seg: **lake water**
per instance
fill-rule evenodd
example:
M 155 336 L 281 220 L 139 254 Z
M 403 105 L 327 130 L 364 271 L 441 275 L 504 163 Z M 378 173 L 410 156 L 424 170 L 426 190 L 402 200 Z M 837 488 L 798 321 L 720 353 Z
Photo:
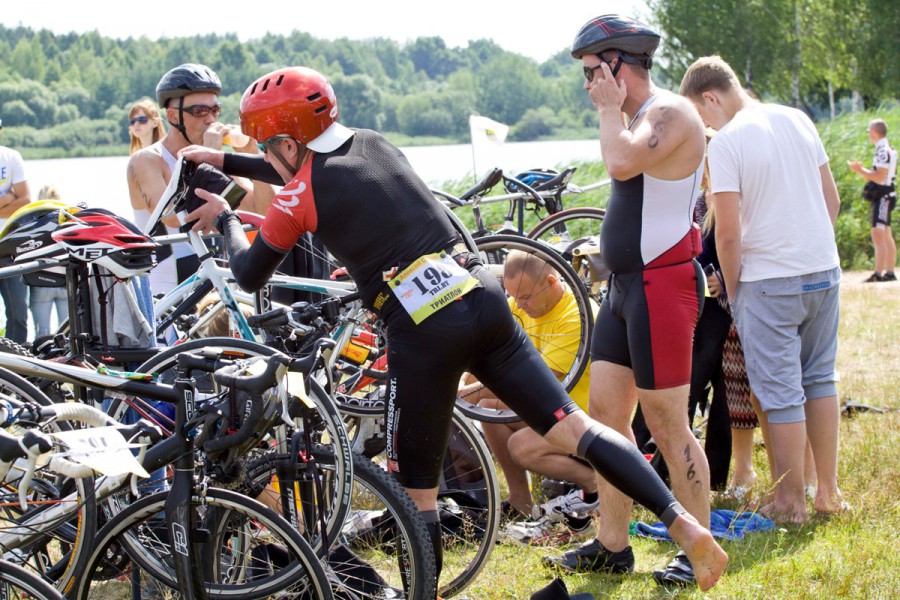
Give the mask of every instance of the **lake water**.
M 473 164 L 477 165 L 477 174 L 484 175 L 490 168 L 499 167 L 512 174 L 528 169 L 566 167 L 571 161 L 600 160 L 599 140 L 574 140 L 508 143 L 495 146 L 479 146 L 473 154 L 473 147 L 467 144 L 436 146 L 406 147 L 402 149 L 415 170 L 429 185 L 436 186 L 447 181 L 473 177 Z M 132 216 L 128 195 L 126 177 L 127 156 L 115 157 L 28 160 L 25 165 L 27 178 L 34 198 L 43 185 L 56 185 L 65 201 L 75 203 L 83 201 L 90 206 L 107 208 L 127 218 Z

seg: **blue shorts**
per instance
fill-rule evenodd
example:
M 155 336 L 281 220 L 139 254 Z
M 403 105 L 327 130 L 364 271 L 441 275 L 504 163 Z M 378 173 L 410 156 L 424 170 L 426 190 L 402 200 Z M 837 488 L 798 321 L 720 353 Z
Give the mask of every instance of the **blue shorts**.
M 799 276 L 740 283 L 733 305 L 735 322 L 744 350 L 746 368 L 750 384 L 771 423 L 789 423 L 805 421 L 804 401 L 837 395 L 835 368 L 839 314 L 839 297 L 840 267 L 827 271 Z

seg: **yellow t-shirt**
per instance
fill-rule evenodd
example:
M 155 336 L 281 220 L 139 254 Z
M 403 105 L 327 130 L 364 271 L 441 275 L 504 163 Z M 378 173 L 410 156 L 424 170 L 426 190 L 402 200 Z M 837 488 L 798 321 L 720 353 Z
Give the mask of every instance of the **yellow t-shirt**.
M 580 341 L 580 321 L 578 309 L 574 296 L 571 291 L 567 288 L 561 299 L 553 309 L 541 317 L 532 318 L 516 306 L 515 298 L 507 298 L 514 316 L 529 336 L 544 360 L 555 371 L 567 374 L 573 364 Z M 584 411 L 588 410 L 590 364 L 588 364 L 575 386 L 568 394 Z M 591 300 L 591 307 L 596 318 L 598 307 Z

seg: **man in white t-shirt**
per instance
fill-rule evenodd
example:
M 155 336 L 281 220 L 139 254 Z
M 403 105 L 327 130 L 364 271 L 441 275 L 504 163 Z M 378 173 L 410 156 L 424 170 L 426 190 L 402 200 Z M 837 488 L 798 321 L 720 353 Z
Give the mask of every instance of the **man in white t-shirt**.
M 848 161 L 849 168 L 867 180 L 863 194 L 871 204 L 871 235 L 874 248 L 874 272 L 865 282 L 896 281 L 894 270 L 896 259 L 896 247 L 891 228 L 891 214 L 896 205 L 897 198 L 895 182 L 898 160 L 898 153 L 890 144 L 887 138 L 887 125 L 882 119 L 875 119 L 870 122 L 867 129 L 870 141 L 875 145 L 872 169 L 867 169 L 858 161 Z
M 30 190 L 25 175 L 22 157 L 18 151 L 0 145 L 0 228 L 16 210 L 30 202 Z M 27 334 L 27 288 L 21 275 L 0 279 L 0 295 L 5 306 L 6 320 L 5 337 L 21 344 L 26 342 Z M 2 120 L 0 120 L 0 131 L 2 131 Z
M 808 518 L 803 474 L 805 443 L 808 435 L 819 481 L 814 507 L 818 513 L 835 513 L 846 507 L 837 484 L 838 410 L 835 365 L 841 272 L 833 228 L 840 202 L 825 150 L 811 120 L 799 110 L 755 101 L 742 88 L 732 68 L 718 56 L 699 58 L 685 73 L 680 92 L 692 101 L 706 124 L 717 131 L 710 142 L 708 156 L 719 259 L 744 350 L 749 381 L 768 420 L 776 486 L 774 500 L 759 511 L 777 519 L 801 523 Z

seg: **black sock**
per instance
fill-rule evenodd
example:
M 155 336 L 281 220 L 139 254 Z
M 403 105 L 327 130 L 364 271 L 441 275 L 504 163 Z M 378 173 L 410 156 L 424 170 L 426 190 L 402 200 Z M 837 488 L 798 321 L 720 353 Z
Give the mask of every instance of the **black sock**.
M 583 490 L 583 498 L 586 503 L 592 503 L 598 501 L 599 496 L 597 491 L 590 493 L 587 492 Z

